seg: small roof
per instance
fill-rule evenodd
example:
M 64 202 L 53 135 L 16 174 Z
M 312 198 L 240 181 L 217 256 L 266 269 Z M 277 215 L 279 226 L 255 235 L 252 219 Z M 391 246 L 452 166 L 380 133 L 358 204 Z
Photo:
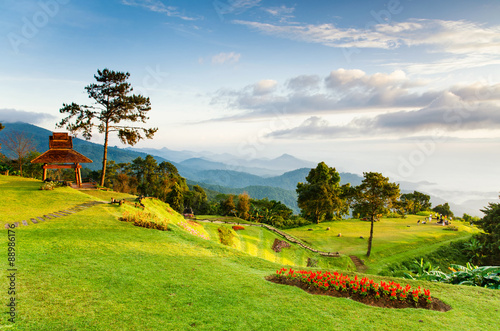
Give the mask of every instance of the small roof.
M 36 158 L 31 161 L 31 163 L 92 163 L 93 161 L 87 157 L 83 155 L 78 152 L 71 149 L 50 149 Z
M 72 149 L 73 146 L 72 141 L 72 137 L 65 132 L 53 132 L 53 135 L 49 137 L 49 150 L 45 152 L 36 158 L 31 161 L 31 163 L 92 163 L 93 161 L 85 156 L 76 151 Z

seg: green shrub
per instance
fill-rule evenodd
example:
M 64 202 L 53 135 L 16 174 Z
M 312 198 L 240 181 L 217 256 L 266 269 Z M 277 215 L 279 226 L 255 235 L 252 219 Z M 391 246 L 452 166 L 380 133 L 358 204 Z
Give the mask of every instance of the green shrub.
M 420 216 L 427 216 L 431 215 L 431 211 L 420 211 L 415 215 Z
M 122 214 L 120 220 L 128 222 L 132 222 L 136 226 L 165 231 L 169 230 L 168 229 L 168 225 L 167 221 L 161 218 L 155 214 L 143 211 L 133 212 L 129 212 L 127 211 Z
M 453 226 L 452 225 L 448 226 L 444 228 L 443 229 L 443 230 L 454 231 L 458 231 L 458 227 L 457 226 Z
M 219 238 L 221 243 L 228 246 L 232 246 L 233 244 L 233 238 L 234 236 L 230 228 L 222 226 L 218 228 Z
M 40 190 L 52 190 L 56 187 L 56 183 L 51 181 L 49 182 L 45 182 L 41 185 Z

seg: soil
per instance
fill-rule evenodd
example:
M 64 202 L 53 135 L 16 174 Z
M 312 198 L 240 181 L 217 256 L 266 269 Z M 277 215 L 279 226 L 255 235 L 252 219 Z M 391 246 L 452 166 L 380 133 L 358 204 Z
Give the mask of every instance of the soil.
M 304 283 L 297 279 L 291 279 L 279 278 L 274 275 L 266 277 L 266 280 L 276 283 L 294 286 L 298 287 L 311 294 L 318 295 L 325 295 L 335 297 L 342 297 L 360 302 L 367 305 L 386 308 L 417 308 L 445 312 L 450 310 L 453 308 L 440 300 L 432 296 L 432 303 L 427 303 L 424 298 L 420 298 L 418 304 L 407 302 L 408 301 L 403 302 L 399 300 L 391 300 L 385 296 L 378 299 L 368 296 L 362 296 L 356 293 L 337 291 L 334 288 L 327 291 L 319 289 Z

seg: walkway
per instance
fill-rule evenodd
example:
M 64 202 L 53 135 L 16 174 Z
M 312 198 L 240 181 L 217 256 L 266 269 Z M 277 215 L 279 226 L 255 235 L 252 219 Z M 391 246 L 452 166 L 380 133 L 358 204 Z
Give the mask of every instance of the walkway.
M 86 209 L 95 205 L 106 203 L 102 201 L 93 201 L 81 204 L 80 204 L 68 209 L 63 210 L 45 215 L 30 218 L 29 221 L 23 220 L 20 222 L 16 222 L 12 223 L 15 227 L 19 227 L 22 223 L 22 225 L 27 226 L 31 224 L 31 223 L 36 224 L 40 222 L 44 222 L 47 220 L 68 216 L 79 211 Z M 8 223 L 4 225 L 6 229 L 10 229 L 10 224 Z

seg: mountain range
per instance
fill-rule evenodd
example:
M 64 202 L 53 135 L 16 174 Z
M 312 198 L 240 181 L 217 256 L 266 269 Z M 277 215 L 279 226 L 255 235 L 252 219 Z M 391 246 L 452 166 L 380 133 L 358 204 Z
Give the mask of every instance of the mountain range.
M 260 199 L 266 197 L 272 200 L 279 200 L 298 213 L 296 189 L 297 183 L 304 181 L 311 168 L 316 166 L 316 163 L 299 159 L 287 153 L 273 159 L 264 158 L 248 160 L 242 159 L 228 153 L 218 154 L 207 152 L 176 151 L 165 148 L 158 149 L 146 148 L 129 148 L 108 147 L 108 160 L 113 160 L 117 163 L 127 163 L 138 157 L 144 158 L 149 154 L 154 156 L 158 163 L 165 161 L 170 162 L 176 166 L 180 174 L 192 184 L 197 184 L 205 188 L 223 193 L 239 194 L 246 191 L 252 198 Z M 22 132 L 33 140 L 37 151 L 42 153 L 48 149 L 48 139 L 52 132 L 37 126 L 20 122 L 14 123 L 4 123 L 5 129 L 0 132 L 0 140 L 7 134 L 14 131 Z M 431 194 L 431 201 L 433 205 L 441 204 L 447 201 L 455 214 L 460 216 L 464 213 L 481 216 L 479 209 L 483 208 L 490 202 L 498 201 L 494 199 L 484 197 L 471 199 L 460 204 Z M 92 170 L 99 170 L 102 166 L 103 146 L 74 137 L 73 141 L 74 149 L 93 160 L 93 163 L 81 165 Z M 402 194 L 418 190 L 425 193 L 421 188 L 432 184 L 427 182 L 414 183 L 410 182 L 400 182 Z M 362 177 L 356 174 L 342 172 L 341 177 L 341 184 L 349 183 L 353 186 L 361 184 Z M 14 154 L 2 148 L 1 152 L 12 158 Z M 486 192 L 491 196 L 491 192 Z

